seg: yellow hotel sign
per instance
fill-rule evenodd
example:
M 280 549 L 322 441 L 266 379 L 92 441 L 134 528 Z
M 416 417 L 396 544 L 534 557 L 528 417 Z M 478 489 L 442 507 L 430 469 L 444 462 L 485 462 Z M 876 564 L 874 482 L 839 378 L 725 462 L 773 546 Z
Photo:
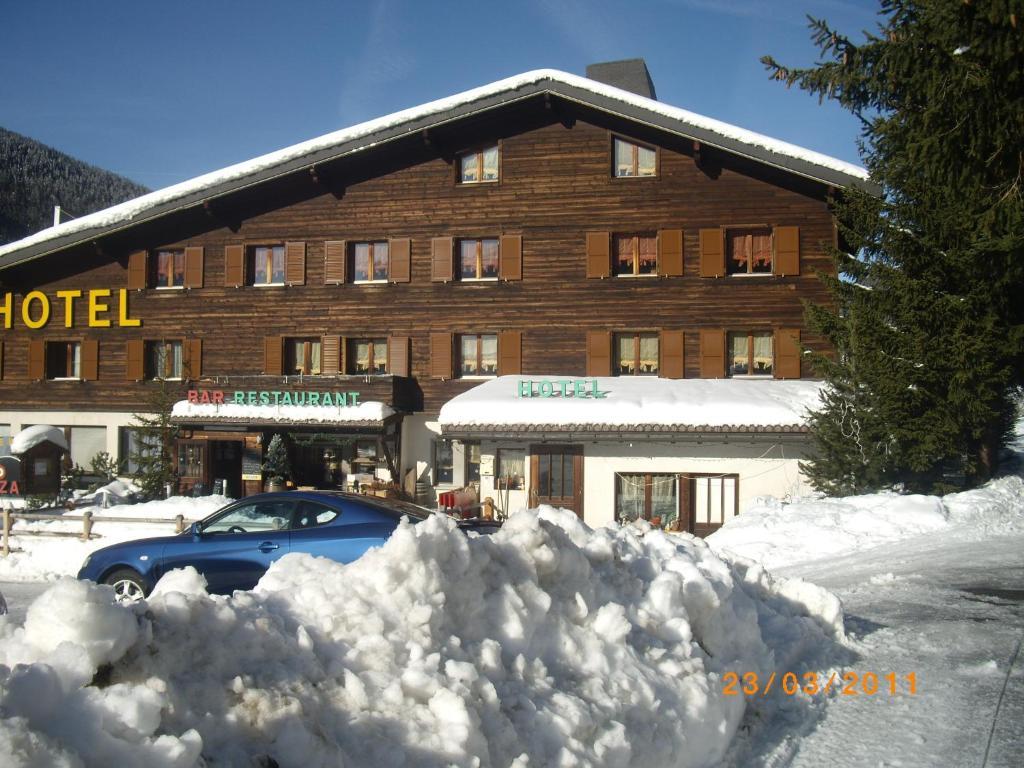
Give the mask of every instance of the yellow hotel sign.
M 129 317 L 127 289 L 118 289 L 116 319 L 110 316 L 114 310 L 111 306 L 112 289 L 91 289 L 86 292 L 76 289 L 56 291 L 56 301 L 52 303 L 49 297 L 41 291 L 31 291 L 21 300 L 20 313 L 15 317 L 13 293 L 6 293 L 0 301 L 0 315 L 5 329 L 11 329 L 16 318 L 28 329 L 41 329 L 49 323 L 52 314 L 63 311 L 64 328 L 73 328 L 75 303 L 82 300 L 87 306 L 88 328 L 109 328 L 116 322 L 117 327 L 140 327 L 142 320 Z

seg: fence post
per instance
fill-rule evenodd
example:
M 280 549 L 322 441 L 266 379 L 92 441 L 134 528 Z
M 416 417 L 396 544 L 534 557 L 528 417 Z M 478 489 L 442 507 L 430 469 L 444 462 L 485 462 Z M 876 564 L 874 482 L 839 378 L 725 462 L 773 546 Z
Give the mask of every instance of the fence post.
M 5 506 L 3 510 L 2 550 L 3 557 L 9 555 L 9 538 L 11 527 L 11 512 L 10 508 Z
M 494 502 L 492 497 L 484 497 L 483 504 L 482 517 L 486 520 L 494 520 Z
M 93 522 L 92 518 L 94 514 L 90 511 L 85 511 L 83 514 L 83 529 L 82 540 L 87 543 L 90 539 Z
M 183 514 L 178 514 L 175 519 L 176 523 L 175 527 L 176 533 L 182 533 L 185 529 L 185 525 L 184 518 Z

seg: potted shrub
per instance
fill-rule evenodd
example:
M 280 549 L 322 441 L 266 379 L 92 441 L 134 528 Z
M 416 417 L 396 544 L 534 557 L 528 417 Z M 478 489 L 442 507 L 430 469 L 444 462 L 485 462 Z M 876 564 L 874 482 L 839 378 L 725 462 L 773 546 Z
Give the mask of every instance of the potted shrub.
M 262 468 L 264 475 L 265 485 L 264 490 L 270 492 L 286 490 L 286 482 L 290 475 L 290 466 L 286 447 L 280 434 L 275 434 L 269 442 Z

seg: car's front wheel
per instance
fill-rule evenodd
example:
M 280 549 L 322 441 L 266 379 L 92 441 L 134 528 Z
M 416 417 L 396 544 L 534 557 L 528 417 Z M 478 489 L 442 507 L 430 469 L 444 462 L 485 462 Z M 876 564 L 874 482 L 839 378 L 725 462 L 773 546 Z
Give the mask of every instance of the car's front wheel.
M 125 568 L 117 570 L 111 573 L 104 579 L 104 583 L 113 587 L 117 601 L 125 603 L 133 603 L 142 600 L 146 594 L 146 587 L 138 573 L 133 570 Z

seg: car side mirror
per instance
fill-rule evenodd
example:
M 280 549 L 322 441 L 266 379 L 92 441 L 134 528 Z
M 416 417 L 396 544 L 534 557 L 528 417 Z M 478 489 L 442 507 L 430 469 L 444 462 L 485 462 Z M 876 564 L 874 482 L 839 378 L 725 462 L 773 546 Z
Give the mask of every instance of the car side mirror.
M 199 522 L 193 522 L 190 527 L 190 533 L 193 540 L 196 541 L 200 540 L 202 536 L 202 530 L 201 526 Z

